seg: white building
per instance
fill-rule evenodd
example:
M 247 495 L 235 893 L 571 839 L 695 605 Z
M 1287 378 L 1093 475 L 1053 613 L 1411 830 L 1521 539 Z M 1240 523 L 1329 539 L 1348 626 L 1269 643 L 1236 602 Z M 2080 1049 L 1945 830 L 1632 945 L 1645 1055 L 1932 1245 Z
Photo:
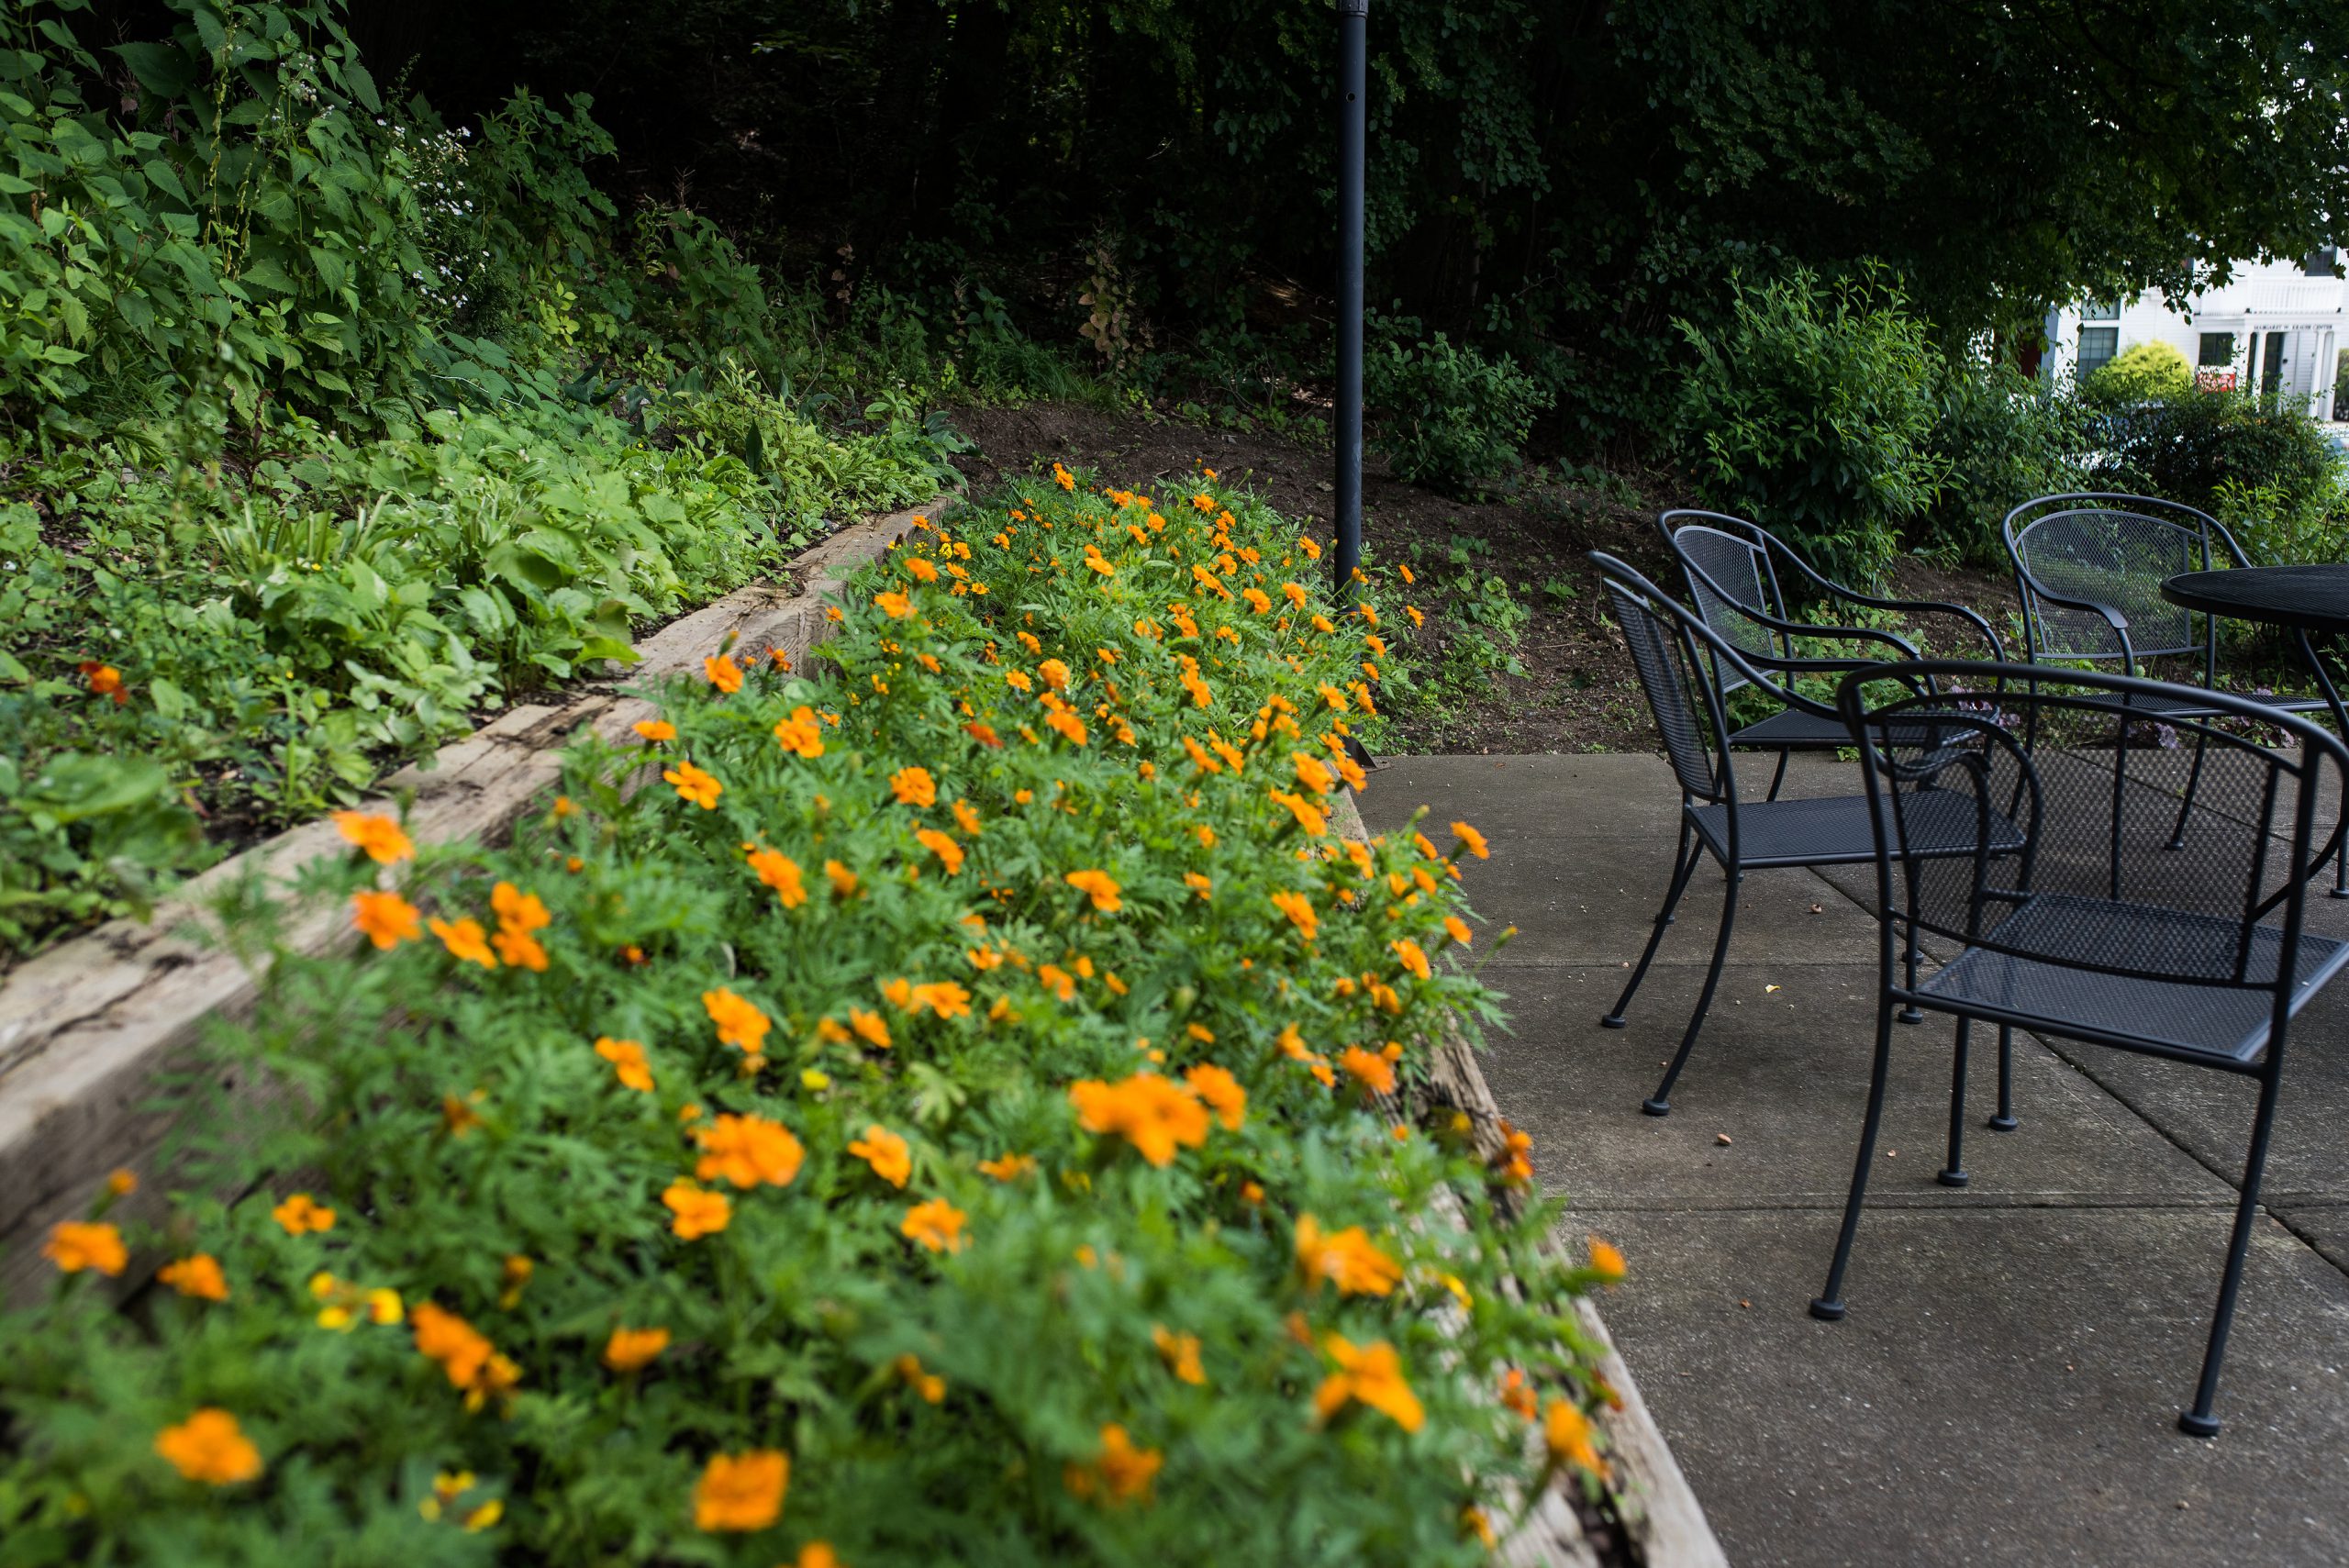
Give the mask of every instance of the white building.
M 2133 345 L 2152 341 L 2167 342 L 2179 350 L 2205 385 L 2224 388 L 2247 387 L 2304 398 L 2313 417 L 2332 420 L 2349 317 L 2349 255 L 2331 247 L 2297 262 L 2237 263 L 2231 282 L 2175 303 L 2158 290 L 2117 303 L 2090 303 L 2051 313 L 2046 332 L 2051 347 L 2041 363 L 2043 375 L 2087 374 Z M 2349 417 L 2349 399 L 2343 399 L 2341 413 Z

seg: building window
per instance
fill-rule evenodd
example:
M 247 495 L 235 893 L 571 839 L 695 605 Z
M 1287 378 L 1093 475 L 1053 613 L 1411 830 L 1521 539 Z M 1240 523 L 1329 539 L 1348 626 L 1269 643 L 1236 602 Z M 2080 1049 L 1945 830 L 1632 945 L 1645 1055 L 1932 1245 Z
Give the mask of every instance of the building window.
M 2087 322 L 2118 322 L 2121 310 L 2121 302 L 2117 296 L 2110 301 L 2099 302 L 2091 300 L 2082 307 L 2082 319 Z
M 2341 253 L 2337 247 L 2322 247 L 2312 251 L 2303 260 L 2303 275 L 2315 278 L 2329 278 L 2340 275 Z
M 2118 347 L 2118 327 L 2084 327 L 2080 331 L 2076 373 L 2081 378 L 2086 378 L 2115 358 Z
M 2234 357 L 2234 334 L 2223 332 L 2205 332 L 2199 334 L 2199 366 L 2209 368 L 2225 368 L 2232 363 Z

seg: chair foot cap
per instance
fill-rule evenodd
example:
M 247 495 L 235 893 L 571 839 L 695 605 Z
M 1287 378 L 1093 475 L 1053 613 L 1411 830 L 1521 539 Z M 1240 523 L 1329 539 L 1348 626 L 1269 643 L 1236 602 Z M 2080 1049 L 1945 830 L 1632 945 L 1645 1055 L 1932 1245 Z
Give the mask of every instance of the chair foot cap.
M 2349 890 L 2345 890 L 2337 886 L 2329 890 L 2329 895 L 2335 898 L 2349 899 Z
M 1970 1173 L 1961 1170 L 1944 1170 L 1937 1171 L 1935 1177 L 1936 1182 L 1947 1187 L 1961 1188 L 1967 1186 L 1970 1183 Z
M 1620 1013 L 1604 1016 L 1598 1020 L 1601 1027 L 1612 1029 L 1620 1029 L 1627 1027 L 1626 1018 Z
M 1662 1118 L 1670 1114 L 1671 1107 L 1668 1101 L 1661 1098 L 1651 1097 L 1642 1101 L 1642 1107 L 1643 1113 L 1651 1117 Z
M 1990 1129 L 2000 1132 L 2009 1132 L 2015 1130 L 2020 1125 L 2019 1118 L 2010 1115 L 1994 1116 L 1987 1119 L 1986 1125 Z
M 1846 1305 L 1840 1301 L 1830 1301 L 1823 1298 L 1815 1298 L 1809 1303 L 1809 1309 L 1810 1316 L 1819 1320 L 1832 1322 L 1841 1321 L 1846 1315 Z
M 1912 1025 L 1921 1023 L 1924 1018 L 1922 1011 L 1912 1004 L 1896 1016 L 1900 1022 Z
M 2175 837 L 2165 846 L 2165 850 L 2172 851 L 2183 851 L 2185 844 L 2183 836 Z
M 2215 1416 L 2199 1415 L 2189 1411 L 2180 1413 L 2177 1423 L 2180 1430 L 2188 1435 L 2203 1438 L 2214 1437 L 2220 1431 L 2221 1423 Z

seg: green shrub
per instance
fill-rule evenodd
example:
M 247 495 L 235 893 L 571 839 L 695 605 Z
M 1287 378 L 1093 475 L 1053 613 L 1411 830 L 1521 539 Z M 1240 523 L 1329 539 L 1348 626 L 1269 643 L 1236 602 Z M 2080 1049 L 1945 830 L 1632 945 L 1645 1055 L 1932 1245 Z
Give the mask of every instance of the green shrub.
M 1735 282 L 1730 323 L 1716 334 L 1678 323 L 1697 359 L 1685 378 L 1677 417 L 1676 440 L 1705 503 L 1781 532 L 1822 572 L 1862 583 L 1874 577 L 1899 547 L 1901 526 L 1930 508 L 1948 477 L 1951 463 L 1932 444 L 1941 412 L 1942 363 L 1898 287 L 1876 271 L 1826 285 L 1807 270 L 1760 284 Z
M 2211 511 L 2220 506 L 2222 491 L 2232 485 L 2238 495 L 2266 490 L 2275 505 L 2293 513 L 2329 503 L 2339 484 L 2340 454 L 2297 398 L 2189 390 L 2184 394 L 2110 411 L 2096 421 L 2090 436 L 2098 452 L 2093 473 L 2099 487 L 2160 495 Z
M 2211 508 L 2254 562 L 2265 564 L 2337 563 L 2349 560 L 2349 492 L 2336 486 L 2330 494 L 2295 494 L 2273 484 L 2250 484 L 2222 480 Z
M 1536 417 L 1549 406 L 1549 397 L 1507 356 L 1490 360 L 1472 345 L 1453 343 L 1440 332 L 1416 344 L 1397 336 L 1382 336 L 1367 349 L 1364 366 L 1364 406 L 1375 417 L 1366 436 L 1372 449 L 1386 456 L 1393 473 L 1403 480 L 1460 494 L 1515 466 Z M 1417 332 L 1417 321 L 1380 322 L 1392 332 Z
M 1925 548 L 1976 565 L 2003 569 L 2007 563 L 1999 528 L 2006 513 L 2031 497 L 2078 489 L 2084 484 L 2085 410 L 2075 397 L 2004 366 L 1968 356 L 1952 361 L 1941 384 L 1939 414 L 1930 438 L 1930 448 L 1947 471 L 1940 492 L 1918 532 Z
M 2193 372 L 2182 351 L 2167 342 L 2152 341 L 2132 345 L 2081 381 L 2081 395 L 2101 404 L 2125 404 L 2177 396 L 2194 390 Z
M 1445 1125 L 1404 1130 L 1373 1088 L 1420 1073 L 1438 1029 L 1492 1010 L 1480 982 L 1441 962 L 1465 832 L 1339 849 L 1323 816 L 1341 723 L 1374 724 L 1357 662 L 1390 653 L 1354 615 L 1337 628 L 1291 528 L 1238 494 L 1150 500 L 1060 493 L 960 517 L 861 575 L 819 674 L 754 666 L 730 695 L 696 681 L 660 693 L 674 737 L 569 753 L 562 794 L 500 851 L 374 842 L 403 884 L 369 914 L 383 950 L 277 962 L 260 1018 L 219 1032 L 220 1054 L 267 1073 L 301 1113 L 222 1118 L 184 1193 L 163 1227 L 128 1239 L 166 1249 L 178 1269 L 136 1316 L 112 1312 L 77 1272 L 43 1306 L 0 1319 L 0 1531 L 12 1563 L 221 1564 L 306 1557 L 356 1564 L 814 1563 L 819 1540 L 854 1568 L 991 1563 L 1484 1564 L 1475 1522 L 1545 1463 L 1500 1392 L 1506 1373 L 1561 1385 L 1558 1431 L 1602 1397 L 1571 1303 L 1616 1267 L 1569 1268 L 1535 1251 L 1555 1207 L 1510 1220 L 1498 1198 L 1528 1172 L 1487 1163 Z M 309 882 L 320 902 L 376 895 L 378 867 L 356 855 Z M 52 1243 L 58 1262 L 114 1267 L 112 1229 L 72 1229 Z M 757 1456 L 765 1479 L 724 1508 L 707 1485 L 721 1457 Z M 205 1409 L 221 1442 L 191 1453 L 185 1427 Z

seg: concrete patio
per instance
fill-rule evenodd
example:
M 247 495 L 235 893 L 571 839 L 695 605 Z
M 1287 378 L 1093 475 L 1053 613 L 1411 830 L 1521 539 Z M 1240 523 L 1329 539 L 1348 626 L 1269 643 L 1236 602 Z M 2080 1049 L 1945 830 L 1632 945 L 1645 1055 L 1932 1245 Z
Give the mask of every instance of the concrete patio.
M 1568 1225 L 1619 1242 L 1631 1272 L 1604 1305 L 1609 1323 L 1732 1561 L 1741 1564 L 2349 1562 L 2349 980 L 2334 984 L 2295 1025 L 2266 1194 L 2218 1406 L 2225 1431 L 2206 1442 L 2176 1431 L 2207 1333 L 2255 1094 L 2250 1081 L 2070 1043 L 2017 1038 L 2014 1133 L 1982 1128 L 1995 1104 L 1994 1033 L 1976 1032 L 1965 1191 L 1937 1186 L 1947 1109 L 1950 1024 L 1900 1029 L 1881 1153 L 1838 1325 L 1807 1316 L 1829 1262 L 1864 1107 L 1874 1023 L 1876 933 L 1854 873 L 1752 872 L 1712 1018 L 1662 1120 L 1639 1111 L 1685 1027 L 1718 927 L 1721 878 L 1706 862 L 1622 1031 L 1598 1027 L 1638 954 L 1670 871 L 1678 790 L 1657 757 L 1592 756 L 1391 758 L 1360 801 L 1373 832 L 1399 826 L 1419 805 L 1485 830 L 1493 858 L 1469 863 L 1466 884 L 1487 931 L 1520 928 L 1485 973 L 1508 996 L 1512 1027 L 1490 1039 L 1484 1068 L 1506 1114 L 1532 1135 L 1541 1181 L 1573 1204 Z M 1797 767 L 1789 793 L 1841 793 L 1856 775 L 1824 760 Z M 2314 929 L 2349 937 L 2349 904 L 2315 897 Z

